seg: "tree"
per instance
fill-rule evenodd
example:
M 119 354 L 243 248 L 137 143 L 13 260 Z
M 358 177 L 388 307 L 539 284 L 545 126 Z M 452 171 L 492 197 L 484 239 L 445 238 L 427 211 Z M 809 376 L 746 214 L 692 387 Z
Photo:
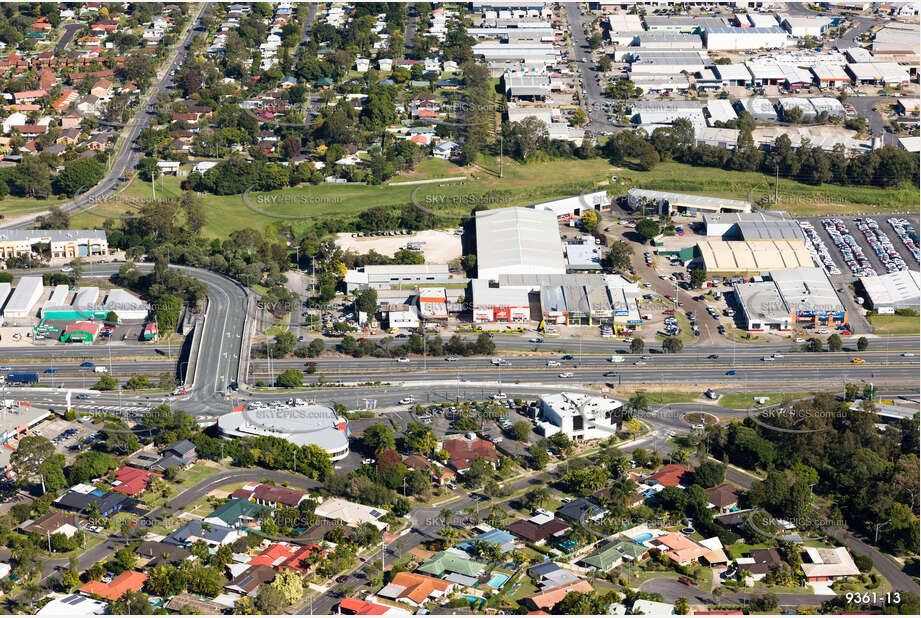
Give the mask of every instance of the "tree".
M 255 601 L 255 606 L 262 614 L 282 614 L 285 607 L 287 606 L 285 594 L 280 590 L 270 585 L 264 585 L 259 587 Z
M 658 223 L 650 219 L 642 219 L 636 223 L 636 232 L 641 235 L 644 239 L 648 240 L 658 235 L 661 231 Z
M 868 349 L 869 345 L 869 340 L 863 336 L 858 339 L 857 343 L 857 347 L 858 351 L 862 352 Z
M 581 224 L 583 228 L 587 233 L 592 234 L 597 231 L 600 219 L 596 211 L 592 210 L 586 210 L 581 217 Z
M 378 423 L 369 427 L 364 431 L 363 441 L 366 447 L 373 453 L 378 454 L 385 450 L 395 448 L 396 442 L 393 432 L 389 425 L 382 423 Z
M 313 358 L 314 358 L 325 352 L 326 348 L 326 342 L 322 339 L 319 338 L 312 340 L 308 346 L 308 355 Z
M 662 347 L 664 351 L 671 353 L 676 353 L 680 352 L 683 348 L 683 343 L 680 338 L 676 337 L 665 337 L 662 342 Z
M 828 337 L 827 342 L 827 347 L 829 352 L 837 352 L 841 351 L 843 343 L 841 338 L 838 334 L 833 334 Z
M 108 606 L 108 613 L 114 615 L 149 615 L 154 613 L 148 597 L 144 592 L 127 590 L 119 600 L 110 602 Z
M 714 487 L 722 483 L 725 475 L 725 467 L 721 464 L 711 461 L 703 461 L 695 470 L 695 483 L 705 488 L 709 488 Z
M 677 615 L 687 615 L 689 611 L 689 607 L 687 599 L 683 597 L 679 597 L 675 602 L 674 606 L 674 610 Z
M 698 289 L 702 287 L 707 278 L 706 270 L 699 268 L 697 268 L 690 271 L 690 284 L 692 288 Z
M 276 380 L 276 386 L 287 388 L 298 388 L 303 386 L 303 372 L 295 369 L 288 369 L 279 374 Z
M 28 482 L 35 479 L 45 462 L 54 455 L 54 446 L 49 439 L 42 436 L 28 435 L 21 439 L 16 450 L 10 454 L 10 463 L 24 482 Z
M 175 330 L 177 326 L 182 304 L 179 298 L 171 294 L 163 294 L 156 299 L 155 308 L 155 316 L 160 336 L 165 337 L 169 337 Z
M 803 351 L 808 352 L 822 352 L 822 343 L 820 339 L 813 337 L 809 338 L 805 344 L 803 344 Z
M 647 395 L 642 391 L 637 391 L 628 399 L 628 405 L 631 411 L 635 414 L 645 412 L 649 410 L 649 401 Z
M 612 243 L 605 258 L 604 266 L 613 270 L 626 270 L 630 267 L 633 254 L 633 247 L 623 241 L 618 240 Z
M 645 346 L 644 342 L 640 337 L 635 337 L 631 340 L 630 349 L 631 353 L 636 354 L 643 353 Z
M 303 581 L 297 573 L 289 570 L 283 570 L 276 575 L 275 579 L 271 582 L 270 586 L 277 589 L 283 596 L 286 605 L 291 605 L 302 599 L 304 592 Z
M 377 291 L 371 288 L 364 290 L 356 297 L 355 305 L 357 310 L 368 314 L 369 316 L 375 313 L 377 306 Z
M 600 70 L 605 73 L 611 70 L 612 64 L 612 59 L 607 55 L 601 55 L 598 62 Z
M 526 442 L 530 439 L 531 431 L 531 422 L 524 420 L 513 423 L 512 432 L 516 440 L 522 442 Z

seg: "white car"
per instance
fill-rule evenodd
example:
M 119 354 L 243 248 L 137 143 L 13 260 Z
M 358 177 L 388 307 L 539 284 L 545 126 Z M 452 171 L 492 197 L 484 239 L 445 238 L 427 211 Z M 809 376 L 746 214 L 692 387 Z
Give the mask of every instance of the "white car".
M 803 338 L 799 337 L 795 339 L 795 343 L 804 343 L 807 341 Z
M 906 357 L 914 357 L 915 355 L 914 353 L 910 352 L 905 352 L 901 354 L 901 356 Z
M 546 364 L 547 367 L 559 367 L 561 362 L 553 360 L 548 360 Z
M 643 366 L 647 364 L 646 362 L 642 361 L 637 361 L 633 364 L 636 366 Z
M 415 403 L 415 401 L 414 397 L 406 397 L 402 399 L 398 402 L 402 405 L 411 404 Z
M 785 357 L 781 354 L 779 353 L 775 353 L 772 355 L 774 359 L 781 359 Z
M 622 363 L 624 362 L 624 358 L 618 355 L 614 355 L 610 357 L 609 361 L 612 363 Z
M 828 334 L 830 330 L 826 329 L 819 329 L 815 332 L 818 334 Z
M 455 362 L 458 360 L 457 357 L 453 356 L 449 356 L 445 358 L 445 361 L 451 362 Z
M 571 378 L 575 375 L 571 372 L 561 372 L 558 377 L 563 378 Z
M 405 364 L 406 363 L 410 363 L 410 359 L 406 357 L 401 357 L 397 359 L 396 358 L 396 362 Z
M 68 266 L 67 266 L 60 268 L 61 272 L 68 273 L 73 271 L 73 268 Z

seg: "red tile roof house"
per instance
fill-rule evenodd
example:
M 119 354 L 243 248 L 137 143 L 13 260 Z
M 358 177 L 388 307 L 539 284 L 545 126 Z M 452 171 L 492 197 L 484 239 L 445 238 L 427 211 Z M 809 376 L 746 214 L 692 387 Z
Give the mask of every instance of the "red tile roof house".
M 404 609 L 357 599 L 352 597 L 347 597 L 338 603 L 338 614 L 365 616 L 374 615 L 408 615 L 411 613 Z
M 106 96 L 111 93 L 113 85 L 111 81 L 105 78 L 101 78 L 103 79 L 98 80 L 90 90 L 90 94 L 98 97 L 102 97 Z
M 135 571 L 125 571 L 106 584 L 98 581 L 93 580 L 88 582 L 81 587 L 80 591 L 90 595 L 95 595 L 111 601 L 115 601 L 121 598 L 125 592 L 130 591 L 137 592 L 141 590 L 148 577 L 146 574 Z
M 271 567 L 277 570 L 290 570 L 302 575 L 306 575 L 313 572 L 319 562 L 309 562 L 310 558 L 316 554 L 325 555 L 325 551 L 315 544 L 303 546 L 287 543 L 274 543 L 261 553 L 250 560 L 248 565 L 262 565 Z
M 280 506 L 295 507 L 310 497 L 307 493 L 289 488 L 259 483 L 250 483 L 238 489 L 231 494 L 231 498 L 239 498 L 249 500 L 257 504 L 274 508 Z
M 17 103 L 30 103 L 48 94 L 46 90 L 40 90 L 20 91 L 13 94 L 14 101 Z
M 594 590 L 591 584 L 585 580 L 579 580 L 578 582 L 538 592 L 522 599 L 525 604 L 538 610 L 544 609 L 548 610 L 553 608 L 557 603 L 567 596 L 568 592 L 577 592 L 588 593 Z
M 669 464 L 664 466 L 650 476 L 646 477 L 645 483 L 656 482 L 666 487 L 683 487 L 681 480 L 688 480 L 693 476 L 693 472 L 689 469 L 677 464 Z
M 409 455 L 403 461 L 404 465 L 411 470 L 418 470 L 424 472 L 429 473 L 434 482 L 441 486 L 457 477 L 456 474 L 451 470 L 439 464 L 433 462 L 419 455 Z
M 11 127 L 25 137 L 36 137 L 48 132 L 48 125 L 19 125 Z
M 464 439 L 444 440 L 442 448 L 447 451 L 449 456 L 448 463 L 457 473 L 464 473 L 476 459 L 486 459 L 495 467 L 499 460 L 499 456 L 494 446 L 491 442 L 481 439 L 468 440 Z
M 115 471 L 116 482 L 113 485 L 113 491 L 132 496 L 138 495 L 147 489 L 148 485 L 153 477 L 160 477 L 161 475 L 129 466 L 124 466 Z

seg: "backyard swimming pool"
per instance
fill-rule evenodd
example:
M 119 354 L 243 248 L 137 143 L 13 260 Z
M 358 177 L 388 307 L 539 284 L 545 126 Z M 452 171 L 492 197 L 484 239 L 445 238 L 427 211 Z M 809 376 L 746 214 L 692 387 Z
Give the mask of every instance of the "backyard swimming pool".
M 481 603 L 485 601 L 483 598 L 481 598 L 471 595 L 463 595 L 462 599 L 463 598 L 471 602 L 476 603 Z
M 487 583 L 490 587 L 498 589 L 502 587 L 508 580 L 509 576 L 503 573 L 496 572 L 492 574 L 492 576 Z
M 647 533 L 643 533 L 633 538 L 633 541 L 639 544 L 641 544 L 649 539 L 653 538 L 653 534 L 648 532 Z

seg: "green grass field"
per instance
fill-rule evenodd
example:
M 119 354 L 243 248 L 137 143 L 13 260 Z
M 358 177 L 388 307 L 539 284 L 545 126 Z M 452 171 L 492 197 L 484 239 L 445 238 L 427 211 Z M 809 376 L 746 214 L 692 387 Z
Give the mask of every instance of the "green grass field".
M 811 397 L 816 393 L 810 392 L 777 392 L 755 393 L 747 392 L 749 393 L 732 393 L 724 395 L 718 400 L 718 405 L 729 408 L 738 409 L 746 409 L 750 406 L 755 404 L 755 397 L 766 397 L 770 399 L 765 404 L 776 404 L 782 402 L 786 397 L 795 400 Z
M 870 323 L 874 328 L 874 333 L 881 336 L 919 335 L 919 317 L 911 316 L 885 315 L 874 315 L 869 318 Z
M 412 203 L 414 197 L 423 208 L 444 215 L 447 226 L 457 223 L 450 215 L 467 215 L 474 206 L 481 204 L 493 208 L 516 206 L 572 195 L 606 185 L 613 194 L 623 194 L 631 187 L 675 191 L 745 200 L 773 194 L 773 179 L 757 172 L 739 172 L 692 166 L 666 160 L 647 172 L 611 166 L 605 159 L 554 161 L 522 164 L 506 158 L 503 165 L 503 178 L 498 178 L 499 164 L 497 159 L 485 155 L 475 167 L 462 168 L 443 160 L 426 159 L 413 171 L 396 175 L 386 184 L 378 186 L 356 185 L 306 185 L 269 192 L 250 192 L 245 202 L 241 195 L 203 197 L 207 218 L 204 236 L 224 238 L 234 230 L 251 227 L 269 232 L 281 225 L 290 225 L 296 230 L 317 218 L 331 217 L 349 219 L 374 206 L 400 207 Z M 814 186 L 787 180 L 780 180 L 781 208 L 800 215 L 869 213 L 913 209 L 917 202 L 917 188 L 880 189 L 871 187 Z M 71 216 L 71 228 L 99 227 L 105 219 L 97 213 L 136 212 L 137 200 L 153 198 L 151 184 L 135 179 L 121 194 L 122 199 L 100 204 L 94 210 Z M 0 203 L 0 213 L 45 209 L 55 202 L 7 198 Z M 182 178 L 167 176 L 157 182 L 157 197 L 179 197 Z M 452 177 L 467 176 L 467 181 L 409 185 L 397 183 Z M 609 184 L 612 176 L 617 176 L 617 182 Z

